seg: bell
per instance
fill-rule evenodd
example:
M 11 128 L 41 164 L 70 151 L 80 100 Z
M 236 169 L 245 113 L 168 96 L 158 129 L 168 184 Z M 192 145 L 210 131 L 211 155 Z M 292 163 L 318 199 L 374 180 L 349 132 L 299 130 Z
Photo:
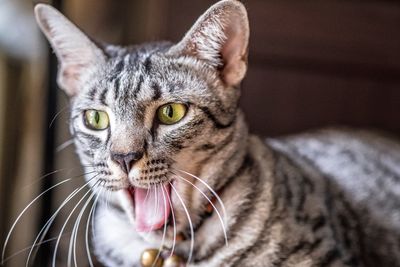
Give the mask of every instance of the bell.
M 163 267 L 181 267 L 183 266 L 183 262 L 182 258 L 176 255 L 171 255 L 171 256 L 165 259 Z
M 163 265 L 163 260 L 159 254 L 159 250 L 157 249 L 147 249 L 142 253 L 141 258 L 141 266 L 144 267 L 162 267 Z M 157 260 L 157 255 L 159 255 L 158 259 Z

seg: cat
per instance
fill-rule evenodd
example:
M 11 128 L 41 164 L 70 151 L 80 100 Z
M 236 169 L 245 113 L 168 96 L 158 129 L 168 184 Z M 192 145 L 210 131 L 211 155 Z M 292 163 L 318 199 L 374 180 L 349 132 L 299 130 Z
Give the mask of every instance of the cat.
M 268 267 L 305 266 L 400 266 L 400 145 L 398 141 L 377 133 L 352 129 L 323 129 L 280 138 L 261 139 L 249 133 L 244 116 L 238 105 L 240 84 L 246 73 L 249 33 L 247 12 L 241 1 L 223 0 L 212 5 L 177 44 L 163 42 L 124 47 L 94 42 L 56 9 L 44 4 L 35 5 L 35 13 L 39 26 L 49 41 L 59 61 L 58 84 L 71 99 L 70 129 L 81 162 L 87 172 L 86 181 L 93 191 L 92 197 L 97 200 L 91 239 L 95 256 L 105 266 L 263 266 Z M 146 255 L 154 264 L 146 264 Z

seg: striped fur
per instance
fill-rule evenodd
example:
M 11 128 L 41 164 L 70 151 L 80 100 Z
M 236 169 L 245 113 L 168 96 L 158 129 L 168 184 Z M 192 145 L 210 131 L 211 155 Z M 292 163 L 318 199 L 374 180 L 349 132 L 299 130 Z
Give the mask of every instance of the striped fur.
M 139 266 L 140 253 L 146 248 L 159 246 L 162 238 L 161 230 L 142 235 L 134 230 L 135 220 L 126 197 L 126 189 L 129 185 L 148 187 L 172 181 L 186 204 L 195 229 L 193 258 L 189 266 L 372 266 L 400 266 L 400 143 L 380 135 L 354 130 L 324 130 L 278 139 L 269 139 L 264 142 L 249 133 L 242 112 L 238 107 L 239 85 L 246 71 L 248 38 L 249 31 L 246 10 L 238 1 L 226 0 L 217 3 L 206 12 L 178 44 L 158 43 L 127 47 L 95 44 L 54 9 L 41 4 L 35 9 L 39 24 L 49 39 L 60 61 L 59 84 L 71 97 L 71 131 L 82 163 L 89 170 L 96 170 L 103 184 L 110 192 L 109 205 L 99 204 L 93 236 L 93 246 L 100 261 L 106 266 Z M 203 195 L 189 184 L 177 178 L 175 169 L 183 170 L 199 177 L 219 193 L 227 212 L 226 226 L 229 245 L 225 246 L 223 233 L 216 211 L 208 216 L 205 209 L 207 202 Z M 177 222 L 177 231 L 188 237 L 177 243 L 176 253 L 188 258 L 191 239 L 188 220 L 176 194 L 172 194 L 172 201 Z M 189 107 L 186 116 L 175 125 L 161 125 L 155 121 L 156 109 L 164 104 L 174 102 L 184 103 Z M 107 112 L 110 118 L 110 128 L 102 131 L 93 131 L 84 126 L 82 115 L 86 109 L 99 109 Z M 145 156 L 137 162 L 127 176 L 110 157 L 112 151 L 127 152 L 143 149 Z M 165 247 L 172 247 L 173 228 L 168 226 Z M 203 184 L 192 178 L 186 177 L 211 197 L 211 192 Z M 220 211 L 221 207 L 217 202 L 216 207 Z

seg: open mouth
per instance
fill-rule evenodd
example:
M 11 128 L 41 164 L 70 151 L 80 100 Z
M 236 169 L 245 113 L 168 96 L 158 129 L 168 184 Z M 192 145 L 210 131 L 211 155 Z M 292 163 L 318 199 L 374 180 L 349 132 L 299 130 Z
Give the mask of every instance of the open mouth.
M 139 232 L 150 232 L 162 228 L 168 221 L 170 215 L 171 209 L 170 205 L 171 201 L 170 194 L 171 196 L 171 190 L 170 185 L 157 185 L 149 188 L 142 188 L 131 186 L 128 189 L 129 195 L 133 204 L 134 213 L 136 225 L 136 230 Z

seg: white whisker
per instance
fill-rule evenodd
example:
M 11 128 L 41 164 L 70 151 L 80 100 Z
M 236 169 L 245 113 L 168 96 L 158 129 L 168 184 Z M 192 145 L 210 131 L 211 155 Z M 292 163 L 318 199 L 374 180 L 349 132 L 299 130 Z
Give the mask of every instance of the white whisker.
M 91 218 L 91 222 L 93 237 L 95 233 L 95 222 L 94 217 L 95 219 L 98 203 L 98 202 L 97 200 L 95 204 L 94 204 L 92 217 Z
M 34 242 L 32 248 L 29 253 L 26 262 L 26 266 L 30 265 L 29 264 L 30 258 L 33 254 L 33 250 L 35 246 L 39 239 L 40 238 L 39 244 L 40 243 L 41 243 L 47 234 L 56 217 L 63 207 L 85 187 L 90 181 L 94 179 L 98 175 L 96 175 L 91 178 L 84 184 L 80 187 L 76 189 L 66 197 L 66 198 L 59 206 L 59 207 L 53 214 L 42 228 L 36 237 Z
M 43 244 L 48 243 L 57 239 L 57 237 L 53 237 L 42 241 L 43 242 L 38 243 L 33 246 L 33 245 L 26 247 L 18 251 L 4 259 L 4 263 L 8 262 L 8 261 L 16 256 L 33 248 L 33 247 L 37 247 Z M 68 235 L 72 233 L 69 232 L 67 233 L 65 233 L 61 236 L 63 237 Z
M 63 201 L 59 207 L 53 214 L 39 232 L 36 237 L 30 251 L 29 252 L 26 262 L 26 267 L 28 267 L 30 259 L 33 254 L 33 250 L 36 246 L 38 244 L 42 243 L 42 239 L 43 240 L 54 221 L 56 217 L 63 207 L 79 192 L 80 188 L 77 188 Z M 40 241 L 38 243 L 38 241 L 40 237 Z
M 158 186 L 156 183 L 155 188 L 155 195 L 156 199 L 155 204 L 156 202 L 156 208 L 155 217 L 157 218 L 159 211 L 159 198 L 157 193 L 158 191 Z M 152 225 L 150 233 L 151 231 L 152 233 L 153 227 L 153 225 Z
M 227 234 L 226 230 L 225 225 L 221 216 L 218 210 L 215 206 L 214 204 L 209 198 L 201 189 L 191 182 L 183 177 L 182 177 L 179 175 L 175 174 L 178 178 L 182 179 L 193 186 L 196 189 L 203 195 L 213 208 L 216 212 L 220 221 L 222 229 L 224 234 L 226 246 L 228 246 L 228 241 Z
M 36 180 L 35 178 L 34 182 L 30 182 L 32 183 L 26 185 L 21 188 L 21 190 L 25 190 L 24 189 L 35 184 L 49 176 L 53 175 L 54 174 L 68 170 L 69 169 L 58 169 L 60 170 L 56 170 L 48 173 L 42 176 Z
M 174 170 L 176 170 L 183 173 L 188 175 L 194 178 L 200 182 L 207 187 L 216 198 L 217 200 L 220 204 L 223 211 L 224 216 L 224 220 L 226 226 L 227 224 L 227 215 L 224 203 L 223 202 L 217 193 L 213 190 L 211 186 L 210 186 L 204 181 L 200 178 L 188 172 L 182 170 L 176 169 Z
M 68 216 L 60 231 L 60 233 L 59 235 L 54 249 L 52 261 L 52 267 L 55 267 L 56 263 L 56 257 L 58 248 L 60 241 L 61 236 L 69 220 L 79 205 L 86 197 L 91 191 L 96 185 L 97 187 L 98 182 L 96 182 L 83 196 L 74 207 Z
M 79 226 L 80 222 L 79 221 L 77 228 L 76 232 L 75 233 L 74 253 L 74 263 L 76 267 L 78 266 L 76 256 L 76 241 L 79 228 Z M 86 203 L 90 203 L 90 202 L 96 194 L 97 193 L 96 190 L 93 190 L 93 192 L 91 196 L 90 195 L 88 202 Z M 85 203 L 85 207 L 82 209 L 85 210 L 87 206 Z M 98 197 L 99 196 L 96 196 L 96 200 Z M 78 219 L 81 220 L 81 219 L 82 218 Z M 93 205 L 92 206 L 93 208 Z
M 191 220 L 190 215 L 183 200 L 176 189 L 175 188 L 171 182 L 169 182 L 171 186 L 171 187 L 174 191 L 179 199 L 184 209 L 187 216 L 190 227 L 191 235 L 191 243 L 190 250 L 187 262 L 187 266 L 190 262 L 192 257 L 194 246 L 194 232 L 193 225 Z
M 149 191 L 153 188 L 151 187 L 147 190 L 146 195 L 144 201 L 145 203 L 149 195 Z
M 69 104 L 65 106 L 61 109 L 61 110 L 57 112 L 51 121 L 49 125 L 49 129 L 50 129 L 57 118 L 61 113 L 68 109 L 70 105 Z
M 26 188 L 38 183 L 39 182 L 44 179 L 54 174 L 66 171 L 70 171 L 68 172 L 78 168 L 70 168 L 68 169 L 64 168 L 66 169 L 61 169 L 53 171 L 42 176 L 36 180 L 31 183 L 26 185 L 21 188 L 21 190 L 25 190 Z M 94 173 L 96 171 L 89 171 L 91 172 L 82 173 L 82 174 L 70 177 L 68 178 L 75 179 L 81 177 L 85 175 Z
M 149 193 L 153 187 L 151 185 L 150 188 L 147 190 L 146 195 L 143 202 L 144 204 L 146 202 L 148 197 L 150 196 L 148 195 L 152 193 Z M 147 233 L 146 236 L 147 239 L 149 234 L 149 233 Z M 154 209 L 152 214 L 154 215 L 155 209 Z
M 86 201 L 84 205 L 76 218 L 71 237 L 70 242 L 68 257 L 68 265 L 69 267 L 72 260 L 71 259 L 71 255 L 70 251 L 72 250 L 72 254 L 74 258 L 74 262 L 75 266 L 77 266 L 76 253 L 76 249 L 77 237 L 81 220 L 85 210 L 96 193 L 94 189 L 92 193 Z
M 46 193 L 54 188 L 55 188 L 73 179 L 71 178 L 67 179 L 66 179 L 52 186 L 41 193 L 30 202 L 22 211 L 16 219 L 10 229 L 7 235 L 5 240 L 4 245 L 2 252 L 2 264 L 3 264 L 6 248 L 9 241 L 11 235 L 16 225 L 25 212 L 29 209 L 34 202 Z
M 100 196 L 103 191 L 103 188 L 100 188 L 100 190 L 90 210 L 87 220 L 85 234 L 85 240 L 86 252 L 88 257 L 89 265 L 90 267 L 94 267 L 89 248 L 89 240 L 88 236 L 89 228 L 89 223 L 91 220 L 91 218 L 96 207 Z M 93 223 L 92 226 L 93 228 Z
M 61 152 L 63 150 L 74 143 L 74 139 L 73 138 L 71 139 L 66 141 L 57 147 L 56 150 L 57 153 Z
M 168 200 L 171 210 L 173 223 L 173 230 L 174 234 L 173 239 L 173 243 L 170 256 L 172 256 L 173 255 L 176 243 L 176 224 L 174 211 L 172 203 L 169 197 Z
M 166 218 L 167 212 L 167 208 L 166 203 L 167 203 L 164 191 L 164 188 L 162 184 L 160 189 L 163 195 L 164 205 L 164 215 L 165 213 L 164 220 L 164 225 L 162 241 L 157 254 L 155 261 L 153 263 L 152 267 L 154 267 L 155 264 L 158 260 L 160 256 L 161 252 L 165 242 L 166 231 L 167 225 L 167 216 Z
M 157 189 L 157 185 L 152 186 L 154 187 L 154 198 L 155 196 L 154 205 L 155 206 L 152 214 L 153 216 L 153 218 L 157 216 L 158 212 L 158 204 Z M 148 237 L 153 230 L 153 224 L 150 229 L 151 230 L 146 233 L 146 238 L 148 238 Z

